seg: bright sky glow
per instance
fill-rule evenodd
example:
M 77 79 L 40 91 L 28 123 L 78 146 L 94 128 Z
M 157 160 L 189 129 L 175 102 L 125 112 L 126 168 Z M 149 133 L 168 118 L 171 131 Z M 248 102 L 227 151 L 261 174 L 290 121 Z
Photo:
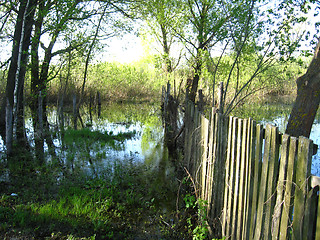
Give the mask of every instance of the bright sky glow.
M 105 42 L 106 46 L 104 49 L 103 54 L 102 52 L 101 57 L 97 56 L 97 60 L 109 62 L 116 61 L 122 63 L 129 63 L 140 60 L 145 54 L 145 51 L 142 45 L 140 38 L 133 35 L 128 34 L 121 38 L 116 37 L 112 39 L 107 42 Z

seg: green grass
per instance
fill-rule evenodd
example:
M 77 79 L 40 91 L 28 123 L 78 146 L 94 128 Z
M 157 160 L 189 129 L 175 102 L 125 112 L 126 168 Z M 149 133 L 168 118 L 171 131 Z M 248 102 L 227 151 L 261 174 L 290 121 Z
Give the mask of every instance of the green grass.
M 69 128 L 63 132 L 63 142 L 69 145 L 72 145 L 72 143 L 80 144 L 81 146 L 81 143 L 89 144 L 93 144 L 98 142 L 102 145 L 107 145 L 115 149 L 121 149 L 122 145 L 123 142 L 128 139 L 132 139 L 137 133 L 136 131 L 125 132 L 121 132 L 117 134 L 112 133 L 114 132 L 109 132 L 93 131 L 88 128 L 84 128 L 80 130 L 75 130 L 71 128 Z
M 98 175 L 90 175 L 80 170 L 66 171 L 66 165 L 47 163 L 41 166 L 35 164 L 22 164 L 19 159 L 7 166 L 2 162 L 2 167 L 10 172 L 10 183 L 0 182 L 0 238 L 21 237 L 25 239 L 130 239 L 138 238 L 142 239 L 146 237 L 153 239 L 188 239 L 189 233 L 183 222 L 185 218 L 177 218 L 175 208 L 177 189 L 175 185 L 164 181 L 160 177 L 163 173 L 158 169 L 154 169 L 142 163 L 136 163 L 131 160 L 110 160 Z M 122 134 L 104 134 L 84 129 L 79 131 L 67 130 L 64 134 L 64 147 L 68 157 L 73 161 L 72 157 L 75 150 L 72 146 L 77 145 L 78 155 L 84 156 L 93 149 L 91 145 L 94 141 L 98 145 L 104 142 L 119 142 L 135 136 L 133 132 Z M 100 161 L 96 159 L 91 156 L 91 161 Z M 85 153 L 80 154 L 80 149 Z M 84 149 L 84 145 L 90 149 Z
M 148 229 L 151 235 L 160 230 L 156 225 L 160 225 L 160 216 L 155 204 L 158 201 L 157 196 L 153 196 L 153 191 L 148 187 L 152 187 L 152 174 L 145 170 L 144 171 L 142 166 L 138 167 L 128 164 L 123 164 L 115 163 L 109 167 L 113 168 L 114 176 L 102 176 L 98 178 L 91 178 L 84 176 L 71 176 L 65 179 L 54 187 L 52 187 L 53 176 L 48 173 L 35 177 L 33 184 L 24 185 L 23 189 L 14 187 L 8 188 L 6 192 L 2 192 L 0 200 L 0 231 L 3 237 L 6 232 L 15 231 L 20 231 L 38 239 L 57 234 L 64 236 L 71 235 L 78 238 L 87 238 L 95 236 L 98 239 L 117 239 L 121 238 L 130 239 L 134 236 L 141 234 L 144 229 Z M 44 186 L 40 188 L 39 184 L 44 184 L 44 178 L 48 182 L 46 194 L 40 193 Z M 176 234 L 172 229 L 168 229 L 167 233 L 160 233 L 164 236 L 170 237 Z M 24 182 L 28 175 L 17 177 L 16 181 Z M 10 196 L 13 190 L 17 196 Z

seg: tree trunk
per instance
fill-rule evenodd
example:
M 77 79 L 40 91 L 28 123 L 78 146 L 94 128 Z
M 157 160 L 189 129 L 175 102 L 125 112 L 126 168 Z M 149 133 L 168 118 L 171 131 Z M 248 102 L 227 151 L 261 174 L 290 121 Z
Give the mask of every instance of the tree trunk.
M 286 129 L 286 133 L 296 137 L 302 136 L 309 137 L 314 120 L 319 106 L 320 100 L 320 54 L 319 50 L 320 46 L 320 38 L 315 50 L 314 57 L 311 62 L 306 73 L 302 76 L 297 79 L 297 95 Z
M 1 128 L 6 130 L 1 132 L 3 137 L 6 141 L 7 151 L 8 155 L 10 155 L 12 151 L 13 134 L 14 122 L 16 120 L 21 126 L 21 119 L 17 119 L 23 117 L 21 111 L 23 100 L 22 98 L 28 55 L 27 51 L 29 47 L 30 43 L 30 39 L 33 22 L 34 7 L 37 3 L 37 0 L 21 0 L 20 3 L 18 15 L 17 20 L 15 27 L 14 37 L 11 60 L 9 69 L 8 74 L 5 98 L 2 107 L 6 107 L 6 116 L 2 116 L 1 123 Z M 13 115 L 15 111 L 17 120 Z M 2 109 L 1 112 L 5 112 Z
M 200 51 L 199 49 L 198 52 L 196 60 L 196 65 L 194 69 L 195 72 L 193 77 L 192 79 L 192 83 L 190 92 L 189 96 L 189 100 L 195 103 L 195 101 L 198 89 L 199 82 L 201 74 L 202 62 Z
M 24 118 L 24 92 L 25 76 L 27 71 L 27 67 L 29 55 L 28 50 L 30 45 L 32 28 L 34 23 L 33 19 L 35 12 L 35 7 L 37 3 L 37 0 L 30 0 L 29 5 L 30 5 L 27 11 L 27 15 L 25 19 L 25 27 L 23 38 L 22 50 L 19 76 L 18 76 L 16 88 L 16 113 L 14 117 L 16 122 L 16 133 L 19 147 L 22 144 L 27 147 L 27 141 L 25 129 Z
M 162 35 L 162 44 L 164 53 L 163 57 L 164 55 L 165 68 L 166 72 L 171 73 L 173 71 L 172 64 L 170 57 L 170 46 L 168 42 L 168 31 L 167 33 L 165 24 L 160 24 L 161 31 Z

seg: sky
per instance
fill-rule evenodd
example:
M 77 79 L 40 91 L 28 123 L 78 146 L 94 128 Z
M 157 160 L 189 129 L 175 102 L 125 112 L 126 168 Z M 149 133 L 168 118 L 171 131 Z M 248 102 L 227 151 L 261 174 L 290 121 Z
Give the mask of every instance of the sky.
M 138 60 L 142 58 L 145 52 L 143 45 L 140 38 L 134 35 L 128 34 L 121 38 L 115 37 L 107 42 L 104 51 L 98 59 L 102 61 L 116 61 L 122 63 L 130 63 Z

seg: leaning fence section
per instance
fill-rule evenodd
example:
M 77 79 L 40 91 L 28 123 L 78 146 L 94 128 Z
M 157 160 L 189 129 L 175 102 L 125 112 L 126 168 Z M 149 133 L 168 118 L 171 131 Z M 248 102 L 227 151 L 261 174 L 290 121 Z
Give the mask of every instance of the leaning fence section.
M 224 237 L 230 239 L 320 239 L 320 203 L 318 194 L 319 188 L 319 179 L 310 175 L 313 146 L 312 140 L 302 137 L 298 138 L 280 134 L 277 127 L 270 125 L 264 127 L 251 119 L 242 119 L 235 117 L 226 117 L 213 111 L 208 119 L 199 112 L 192 102 L 188 102 L 186 106 L 185 123 L 185 164 L 196 185 L 197 196 L 205 201 L 207 205 L 208 223 L 213 234 L 217 237 Z

